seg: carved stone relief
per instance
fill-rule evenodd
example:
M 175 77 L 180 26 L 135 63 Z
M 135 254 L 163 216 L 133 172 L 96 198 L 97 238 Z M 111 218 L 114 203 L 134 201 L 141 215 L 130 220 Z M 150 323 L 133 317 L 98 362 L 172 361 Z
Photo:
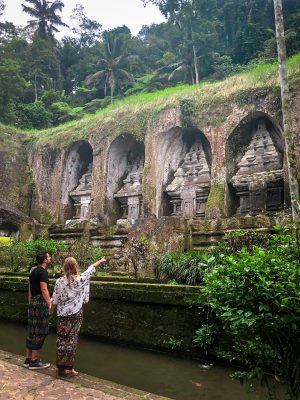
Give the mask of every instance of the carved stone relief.
M 127 219 L 130 221 L 135 220 L 141 215 L 142 209 L 142 180 L 144 161 L 144 157 L 140 157 L 133 161 L 128 164 L 128 172 L 125 179 L 123 181 L 123 187 L 113 196 L 121 203 L 122 213 L 122 219 Z
M 265 121 L 261 120 L 258 124 L 258 128 L 254 133 L 250 143 L 246 151 L 241 160 L 237 165 L 238 169 L 236 174 L 232 178 L 231 182 L 236 191 L 237 196 L 239 197 L 240 203 L 236 213 L 242 215 L 250 213 L 255 214 L 267 211 L 277 211 L 283 208 L 283 180 L 282 157 L 276 148 L 269 132 L 266 127 Z
M 197 140 L 192 146 L 185 156 L 183 161 L 175 173 L 173 181 L 166 188 L 166 193 L 170 196 L 173 207 L 172 215 L 186 217 L 205 217 L 205 208 L 210 188 L 210 172 L 204 149 L 200 140 Z
M 77 187 L 72 191 L 69 194 L 74 201 L 76 211 L 75 215 L 72 219 L 87 220 L 90 218 L 91 206 L 91 201 L 92 179 L 92 164 L 89 164 L 87 172 L 79 179 L 79 183 Z

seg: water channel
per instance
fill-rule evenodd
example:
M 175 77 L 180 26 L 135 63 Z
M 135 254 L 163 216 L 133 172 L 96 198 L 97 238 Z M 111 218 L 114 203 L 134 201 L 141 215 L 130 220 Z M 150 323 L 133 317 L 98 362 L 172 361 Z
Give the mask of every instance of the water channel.
M 131 387 L 154 393 L 177 400 L 192 400 L 196 399 L 211 400 L 267 400 L 267 396 L 261 388 L 255 390 L 248 386 L 243 385 L 229 377 L 231 370 L 227 367 L 215 364 L 211 365 L 179 358 L 155 352 L 137 350 L 120 346 L 104 343 L 98 341 L 80 337 L 76 361 L 76 369 L 84 373 Z M 23 354 L 26 332 L 26 326 L 0 321 L 0 349 L 18 354 Z M 51 333 L 47 339 L 40 357 L 55 364 L 55 334 Z

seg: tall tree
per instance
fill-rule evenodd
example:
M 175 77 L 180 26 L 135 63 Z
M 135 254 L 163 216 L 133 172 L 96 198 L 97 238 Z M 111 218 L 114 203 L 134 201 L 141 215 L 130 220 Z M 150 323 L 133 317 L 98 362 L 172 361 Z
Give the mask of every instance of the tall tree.
M 28 78 L 34 90 L 34 100 L 37 101 L 39 95 L 43 90 L 52 88 L 54 89 L 59 86 L 61 77 L 60 70 L 59 60 L 57 56 L 55 47 L 52 40 L 48 38 L 44 39 L 39 35 L 35 33 L 33 40 L 28 49 L 28 58 L 27 62 L 29 67 Z
M 14 111 L 14 100 L 20 96 L 21 96 L 26 86 L 26 82 L 24 78 L 21 70 L 21 66 L 16 60 L 10 59 L 5 59 L 0 61 L 0 121 L 11 125 L 13 117 Z
M 274 0 L 275 21 L 276 27 L 276 35 L 278 52 L 279 72 L 281 88 L 282 111 L 283 115 L 284 131 L 285 147 L 288 169 L 290 193 L 291 197 L 292 213 L 294 222 L 298 231 L 298 242 L 299 240 L 300 216 L 300 208 L 299 187 L 297 170 L 296 139 L 292 129 L 292 121 L 290 97 L 289 93 L 288 74 L 286 58 L 286 52 L 283 17 L 282 6 L 282 0 Z
M 61 12 L 64 6 L 63 2 L 59 0 L 54 0 L 53 2 L 46 0 L 24 0 L 32 5 L 31 7 L 23 4 L 22 3 L 23 11 L 29 14 L 29 15 L 35 19 L 28 21 L 28 26 L 37 29 L 37 30 L 41 37 L 45 38 L 48 37 L 53 37 L 53 32 L 60 32 L 55 26 L 63 26 L 68 27 L 68 25 L 63 22 L 57 12 Z
M 118 35 L 113 32 L 106 31 L 103 35 L 104 39 L 103 45 L 105 50 L 100 52 L 100 58 L 97 64 L 101 69 L 95 73 L 90 75 L 86 79 L 86 84 L 90 86 L 97 84 L 103 85 L 106 97 L 107 86 L 110 88 L 111 100 L 112 103 L 113 101 L 116 90 L 121 90 L 121 86 L 124 81 L 133 80 L 133 76 L 125 69 L 131 56 L 126 51 L 126 40 L 122 34 Z
M 208 37 L 212 37 L 213 32 L 215 29 L 214 17 L 212 17 L 216 12 L 216 5 L 215 0 L 142 0 L 145 6 L 149 2 L 158 6 L 163 15 L 168 18 L 170 22 L 175 23 L 184 34 L 184 40 L 181 46 L 185 48 L 185 57 L 184 55 L 185 60 L 181 60 L 182 68 L 186 69 L 186 59 L 192 60 L 193 72 L 193 76 L 189 79 L 193 82 L 199 84 L 199 75 L 200 67 L 199 62 L 201 47 L 204 48 L 203 43 L 206 43 Z M 189 53 L 188 58 L 186 54 Z
M 89 19 L 84 13 L 84 8 L 81 4 L 77 4 L 75 8 L 72 10 L 73 14 L 72 13 L 71 19 L 77 21 L 77 26 L 72 28 L 72 32 L 79 36 L 79 42 L 81 46 L 92 46 L 96 44 L 100 39 L 102 35 L 102 25 L 95 20 Z

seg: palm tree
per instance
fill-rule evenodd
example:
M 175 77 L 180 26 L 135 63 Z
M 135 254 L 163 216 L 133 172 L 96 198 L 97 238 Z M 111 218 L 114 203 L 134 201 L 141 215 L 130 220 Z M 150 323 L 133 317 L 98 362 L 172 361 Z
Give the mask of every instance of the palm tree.
M 110 87 L 111 101 L 112 104 L 114 96 L 116 90 L 121 89 L 121 85 L 124 80 L 133 80 L 133 76 L 127 71 L 124 68 L 129 60 L 134 57 L 125 52 L 125 42 L 123 36 L 118 36 L 110 32 L 106 32 L 103 34 L 104 42 L 104 51 L 100 53 L 101 58 L 99 60 L 97 64 L 101 69 L 97 72 L 88 76 L 85 81 L 88 86 L 95 84 L 103 85 L 105 94 L 106 97 L 107 87 Z
M 48 37 L 53 38 L 53 32 L 60 32 L 55 26 L 63 26 L 68 27 L 68 25 L 61 21 L 61 17 L 57 14 L 58 10 L 60 13 L 65 4 L 59 0 L 50 1 L 44 0 L 24 0 L 27 2 L 32 4 L 32 7 L 22 4 L 23 10 L 35 19 L 28 21 L 28 26 L 37 30 L 40 36 L 44 38 Z

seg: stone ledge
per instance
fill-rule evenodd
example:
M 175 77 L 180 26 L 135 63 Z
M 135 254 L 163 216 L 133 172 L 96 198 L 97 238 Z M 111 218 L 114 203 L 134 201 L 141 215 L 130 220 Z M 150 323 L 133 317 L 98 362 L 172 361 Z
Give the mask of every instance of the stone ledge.
M 91 281 L 91 289 L 90 298 L 98 299 L 127 301 L 141 303 L 153 303 L 184 306 L 198 305 L 199 301 L 199 296 L 200 288 L 196 286 L 175 285 L 157 284 L 149 283 L 109 282 Z M 23 277 L 3 276 L 0 275 L 0 289 L 5 290 L 27 292 L 28 288 L 28 278 Z M 53 290 L 55 280 L 50 278 L 50 292 L 54 291 Z
M 22 363 L 24 358 L 18 355 L 0 350 L 0 364 L 2 364 L 6 370 L 10 369 L 9 364 L 13 365 L 13 375 L 15 378 L 14 383 L 10 382 L 10 386 L 9 390 L 23 390 L 24 393 L 19 393 L 21 399 L 23 395 L 27 395 L 29 388 L 18 384 L 18 373 L 24 380 L 24 374 L 32 374 L 30 375 L 42 374 L 51 377 L 51 383 L 59 382 L 63 380 L 68 383 L 69 389 L 71 384 L 71 390 L 75 394 L 80 391 L 83 397 L 85 394 L 85 388 L 94 390 L 93 394 L 95 395 L 99 394 L 99 397 L 92 397 L 107 400 L 114 400 L 118 398 L 129 400 L 140 400 L 144 399 L 149 400 L 169 400 L 171 399 L 139 390 L 88 375 L 81 373 L 77 376 L 71 379 L 65 378 L 58 378 L 56 372 L 56 368 L 53 366 L 45 370 L 33 371 L 28 370 L 22 367 Z M 44 398 L 48 398 L 47 393 L 47 386 L 43 386 L 44 394 Z M 90 398 L 91 394 L 86 392 L 86 395 Z M 61 391 L 65 390 L 62 386 Z M 38 387 L 39 383 L 35 382 Z M 10 397 L 16 399 L 18 397 Z M 19 367 L 16 370 L 15 366 Z M 53 391 L 53 388 L 49 389 Z

